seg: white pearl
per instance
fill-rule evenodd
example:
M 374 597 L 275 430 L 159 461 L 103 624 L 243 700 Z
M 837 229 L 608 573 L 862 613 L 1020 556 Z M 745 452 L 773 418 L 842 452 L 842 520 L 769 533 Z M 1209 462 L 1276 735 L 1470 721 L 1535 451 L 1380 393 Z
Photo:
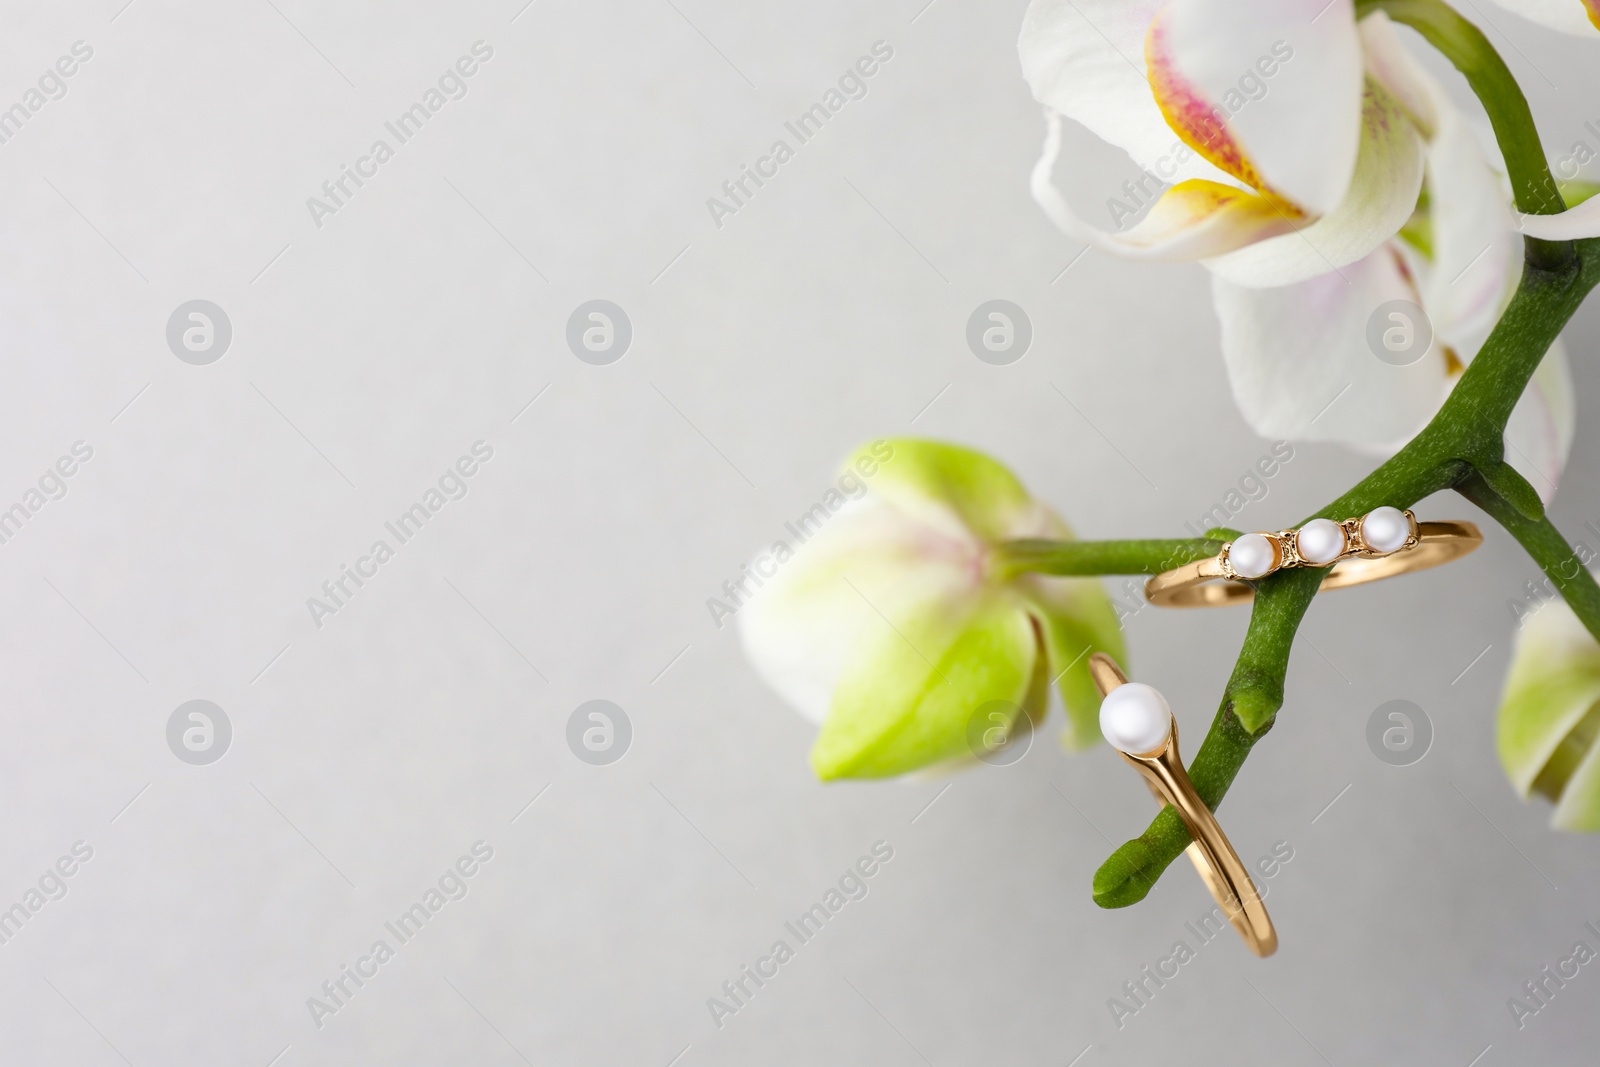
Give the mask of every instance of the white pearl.
M 1347 547 L 1346 535 L 1343 527 L 1329 519 L 1319 518 L 1306 523 L 1296 534 L 1296 546 L 1299 556 L 1311 564 L 1325 564 L 1333 562 Z
M 1278 554 L 1274 543 L 1260 533 L 1247 533 L 1234 540 L 1228 552 L 1228 560 L 1235 573 L 1244 578 L 1253 579 L 1262 577 L 1271 571 L 1278 563 Z
M 1113 689 L 1103 700 L 1100 708 L 1099 719 L 1103 735 L 1114 748 L 1137 755 L 1153 752 L 1164 745 L 1171 731 L 1172 715 L 1168 703 L 1160 692 L 1148 685 L 1130 682 Z
M 1410 535 L 1410 525 L 1405 513 L 1393 507 L 1384 506 L 1373 510 L 1364 517 L 1361 526 L 1362 541 L 1371 551 L 1389 553 L 1401 548 Z

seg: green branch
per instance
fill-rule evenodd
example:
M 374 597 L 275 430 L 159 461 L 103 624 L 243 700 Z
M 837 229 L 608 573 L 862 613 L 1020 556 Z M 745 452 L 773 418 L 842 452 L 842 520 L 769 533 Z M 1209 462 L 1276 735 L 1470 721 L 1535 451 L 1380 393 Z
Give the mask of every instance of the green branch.
M 1550 345 L 1600 277 L 1600 240 L 1554 243 L 1529 239 L 1523 276 L 1508 308 L 1435 417 L 1405 447 L 1315 516 L 1338 520 L 1358 516 L 1382 505 L 1406 508 L 1441 489 L 1456 487 L 1506 527 L 1548 574 L 1592 633 L 1600 640 L 1600 589 L 1544 515 L 1537 493 L 1504 462 L 1504 431 L 1509 417 Z M 1280 572 L 1259 581 L 1247 635 L 1214 721 L 1188 770 L 1198 793 L 1212 810 L 1219 805 L 1255 743 L 1269 730 L 1279 710 L 1295 634 L 1326 572 L 1306 567 Z M 1355 0 L 1358 18 L 1377 11 L 1416 30 L 1456 66 L 1484 105 L 1503 154 L 1518 208 L 1526 214 L 1551 214 L 1566 208 L 1551 173 L 1527 101 L 1507 67 L 1483 34 L 1442 0 Z M 1008 543 L 997 551 L 1005 574 L 1028 570 L 1059 575 L 1149 574 L 1214 554 L 1230 531 L 1210 531 L 1207 538 L 1188 540 L 1062 543 L 1033 541 Z M 1095 874 L 1094 897 L 1102 907 L 1123 907 L 1143 899 L 1168 865 L 1191 843 L 1188 832 L 1172 808 L 1165 806 L 1143 834 L 1119 847 Z
M 1600 277 L 1600 239 L 1578 242 L 1570 267 L 1548 272 L 1530 263 L 1505 314 L 1434 418 L 1405 447 L 1313 517 L 1352 518 L 1384 505 L 1406 508 L 1440 490 L 1456 487 L 1507 528 L 1541 565 L 1600 640 L 1600 589 L 1547 520 L 1533 488 L 1503 461 L 1505 423 L 1549 347 Z M 1325 572 L 1309 568 L 1279 572 L 1259 582 L 1246 638 L 1211 727 L 1188 769 L 1200 797 L 1215 810 L 1256 742 L 1267 732 L 1280 708 L 1294 637 Z M 996 549 L 997 565 L 1007 575 L 1024 571 L 1060 575 L 1151 574 L 1216 554 L 1233 532 L 1218 529 L 1199 539 L 1065 542 L 1037 540 L 1007 542 Z M 1094 876 L 1094 899 L 1103 907 L 1123 907 L 1142 899 L 1167 867 L 1191 841 L 1176 812 L 1164 807 L 1144 833 L 1117 849 Z
M 1457 486 L 1509 530 L 1546 571 L 1589 628 L 1600 640 L 1600 589 L 1547 520 L 1536 493 L 1504 463 L 1504 430 L 1512 411 L 1550 345 L 1600 277 L 1600 241 L 1556 243 L 1526 239 L 1526 268 L 1509 307 L 1438 413 L 1410 443 L 1317 515 L 1337 520 L 1357 516 L 1383 505 L 1407 507 L 1441 489 Z M 1189 769 L 1200 797 L 1215 810 L 1256 742 L 1270 727 L 1281 704 L 1295 632 L 1320 583 L 1320 572 L 1308 568 L 1273 575 L 1259 583 L 1248 633 L 1213 724 Z M 1379 10 L 1417 31 L 1457 67 L 1483 104 L 1503 154 L 1518 209 L 1527 214 L 1552 214 L 1566 207 L 1552 175 L 1527 101 L 1507 66 L 1480 30 L 1441 0 L 1355 0 L 1358 18 Z M 1092 542 L 1075 547 L 1041 542 L 1014 543 L 1001 549 L 1002 568 L 1057 574 L 1152 573 L 1216 552 L 1210 539 L 1187 541 Z M 1141 836 L 1119 847 L 1094 876 L 1094 896 L 1103 907 L 1122 907 L 1139 901 L 1191 839 L 1173 810 L 1165 807 Z
M 1532 518 L 1522 513 L 1480 476 L 1472 475 L 1457 486 L 1457 490 L 1502 525 L 1519 543 L 1548 576 L 1578 618 L 1596 639 L 1600 641 L 1600 586 L 1573 549 L 1546 517 Z
M 1223 540 L 1197 539 L 1103 541 L 1061 541 L 1040 539 L 1009 541 L 996 547 L 995 556 L 1001 575 L 1006 577 L 1025 571 L 1054 575 L 1075 576 L 1118 574 L 1154 574 L 1217 554 L 1222 549 Z
M 1309 568 L 1280 572 L 1259 583 L 1243 648 L 1225 690 L 1222 703 L 1204 741 L 1187 770 L 1203 803 L 1215 810 L 1255 744 L 1269 729 L 1283 698 L 1284 683 L 1296 628 L 1320 584 L 1323 572 Z M 1145 833 L 1119 847 L 1094 875 L 1093 898 L 1102 907 L 1123 907 L 1143 899 L 1168 864 L 1191 842 L 1188 832 L 1175 810 L 1165 805 Z
M 1502 458 L 1504 425 L 1547 349 L 1590 290 L 1600 281 L 1600 239 L 1578 243 L 1574 268 L 1557 274 L 1528 267 L 1511 304 L 1484 346 L 1429 425 L 1394 456 L 1315 516 L 1339 519 L 1357 516 L 1384 504 L 1405 508 L 1437 491 L 1456 485 L 1489 485 L 1478 470 L 1492 471 L 1507 486 Z M 1281 703 L 1289 655 L 1297 626 L 1320 582 L 1318 570 L 1282 571 L 1261 581 L 1245 643 L 1214 722 L 1189 772 L 1206 804 L 1215 810 L 1256 741 L 1267 731 Z M 1123 907 L 1142 900 L 1161 873 L 1191 842 L 1187 830 L 1171 809 L 1164 809 L 1141 836 L 1119 847 L 1094 876 L 1094 899 L 1103 907 Z M 1500 494 L 1490 491 L 1485 498 L 1496 505 L 1490 513 L 1524 543 L 1559 567 L 1572 553 L 1543 518 L 1532 520 Z M 1580 566 L 1580 577 L 1563 577 L 1558 587 L 1592 603 L 1595 626 L 1600 626 L 1600 591 Z M 1559 553 L 1547 541 L 1553 534 Z

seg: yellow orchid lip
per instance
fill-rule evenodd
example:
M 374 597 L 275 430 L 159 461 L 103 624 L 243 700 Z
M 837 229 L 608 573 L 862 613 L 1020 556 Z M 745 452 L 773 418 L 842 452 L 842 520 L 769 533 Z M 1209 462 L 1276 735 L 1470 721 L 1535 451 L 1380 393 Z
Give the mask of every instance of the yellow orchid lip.
M 1251 190 L 1204 179 L 1188 179 L 1164 191 L 1142 221 L 1122 233 L 1109 233 L 1087 225 L 1074 213 L 1050 178 L 1061 147 L 1061 122 L 1058 113 L 1046 111 L 1046 140 L 1030 180 L 1034 197 L 1054 222 L 1070 235 L 1089 244 L 1125 256 L 1153 260 L 1186 261 L 1223 255 L 1295 229 L 1295 217 Z
M 1145 47 L 1148 76 L 1154 99 L 1167 123 L 1183 142 L 1206 160 L 1254 190 L 1288 218 L 1304 218 L 1306 213 L 1267 184 L 1228 127 L 1225 108 L 1211 103 L 1179 72 L 1171 54 L 1162 18 L 1159 14 L 1151 23 L 1146 36 Z
M 1600 0 L 1580 0 L 1584 5 L 1586 12 L 1591 23 L 1598 29 L 1600 29 Z
M 1288 210 L 1267 196 L 1204 179 L 1191 179 L 1167 189 L 1144 220 L 1125 235 L 1129 242 L 1147 241 L 1153 244 L 1175 241 L 1181 235 L 1192 251 L 1201 255 L 1212 242 L 1218 248 L 1236 247 L 1291 231 L 1300 213 Z

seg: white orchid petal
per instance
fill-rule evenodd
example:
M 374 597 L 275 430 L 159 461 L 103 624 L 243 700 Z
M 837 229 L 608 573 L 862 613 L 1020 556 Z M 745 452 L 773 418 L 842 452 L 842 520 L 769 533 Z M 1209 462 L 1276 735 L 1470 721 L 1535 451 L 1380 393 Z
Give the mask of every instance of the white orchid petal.
M 1424 288 L 1425 304 L 1437 335 L 1468 361 L 1496 324 L 1520 276 L 1524 254 L 1502 177 L 1490 167 L 1464 115 L 1452 108 L 1441 111 L 1439 124 L 1428 153 L 1429 212 L 1432 223 L 1432 264 Z
M 1380 306 L 1391 300 L 1420 300 L 1397 250 L 1388 245 L 1337 274 L 1329 273 L 1295 285 L 1267 289 L 1238 286 L 1221 277 L 1213 277 L 1213 299 L 1221 324 L 1222 347 L 1235 400 L 1249 425 L 1262 436 L 1301 440 L 1335 441 L 1369 449 L 1387 448 L 1412 436 L 1435 413 L 1449 387 L 1448 363 L 1437 345 L 1419 360 L 1405 367 L 1381 361 L 1367 343 L 1368 321 Z
M 1600 236 L 1600 197 L 1594 197 L 1573 208 L 1557 214 L 1539 215 L 1522 215 L 1520 221 L 1520 230 L 1525 236 L 1554 241 L 1575 240 Z
M 1427 139 L 1426 166 L 1432 241 L 1427 269 L 1422 274 L 1423 303 L 1436 336 L 1468 363 L 1499 318 L 1521 273 L 1522 253 L 1505 178 L 1492 165 L 1466 115 L 1456 107 L 1440 83 L 1405 48 L 1388 16 L 1378 11 L 1359 24 L 1369 72 L 1402 105 Z
M 1340 269 L 1369 255 L 1397 232 L 1413 212 L 1424 177 L 1424 155 L 1421 135 L 1398 101 L 1382 86 L 1368 79 L 1363 104 L 1363 136 L 1355 173 L 1345 199 L 1330 213 L 1295 230 L 1207 260 L 1206 265 L 1221 277 L 1239 286 L 1266 287 L 1298 283 Z
M 1175 0 L 1156 17 L 1147 39 L 1146 60 L 1154 93 L 1170 125 L 1213 162 L 1258 190 L 1279 195 L 1309 214 L 1328 214 L 1344 199 L 1356 167 L 1362 132 L 1363 64 L 1351 0 Z
M 1358 26 L 1367 73 L 1387 90 L 1407 112 L 1425 136 L 1431 136 L 1436 126 L 1439 101 L 1437 82 L 1421 66 L 1403 43 L 1386 13 L 1378 11 L 1363 18 Z
M 1600 31 L 1600 3 L 1595 0 L 1494 0 L 1501 6 L 1523 17 L 1552 29 L 1579 36 L 1595 37 Z
M 1575 402 L 1569 361 L 1563 343 L 1558 339 L 1549 350 L 1513 411 L 1505 431 L 1505 459 L 1532 484 L 1547 504 L 1553 499 L 1575 434 Z
M 1156 261 L 1190 261 L 1220 255 L 1292 230 L 1295 222 L 1263 197 L 1232 186 L 1201 180 L 1186 181 L 1166 191 L 1141 222 L 1124 233 L 1112 233 L 1093 226 L 1078 217 L 1054 183 L 1053 170 L 1061 148 L 1060 115 L 1048 112 L 1046 140 L 1030 180 L 1033 196 L 1053 222 L 1071 238 L 1126 258 Z
M 1144 43 L 1148 27 L 1165 0 L 1034 0 L 1027 9 L 1018 44 L 1023 73 L 1036 99 L 1050 109 L 1079 122 L 1101 139 L 1123 149 L 1141 169 L 1172 182 L 1198 178 L 1223 181 L 1225 175 L 1189 150 L 1167 124 L 1152 95 L 1145 68 Z
M 819 724 L 825 719 L 837 684 L 851 662 L 894 639 L 885 627 L 884 616 L 901 619 L 921 614 L 948 619 L 951 640 L 978 597 L 971 560 L 979 546 L 948 540 L 943 532 L 908 521 L 906 515 L 874 494 L 846 505 L 803 543 L 791 543 L 793 558 L 760 569 L 776 570 L 735 614 L 745 654 L 765 682 L 802 715 Z

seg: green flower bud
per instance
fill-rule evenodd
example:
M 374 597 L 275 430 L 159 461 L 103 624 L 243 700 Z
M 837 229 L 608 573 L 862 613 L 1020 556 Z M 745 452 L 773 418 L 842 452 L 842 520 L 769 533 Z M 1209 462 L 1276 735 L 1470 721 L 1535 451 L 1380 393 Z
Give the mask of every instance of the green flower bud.
M 1562 830 L 1600 832 L 1600 714 L 1600 645 L 1561 599 L 1545 603 L 1526 616 L 1516 641 L 1499 713 L 1497 743 L 1502 764 L 1513 784 L 1525 798 L 1535 792 L 1555 804 L 1551 824 Z
M 769 685 L 821 728 L 810 760 L 820 779 L 886 777 L 973 757 L 971 725 L 980 708 L 987 719 L 997 707 L 1042 722 L 1053 681 L 1069 713 L 1068 743 L 1081 747 L 1098 740 L 1098 694 L 1087 671 L 1088 653 L 1100 649 L 1124 660 L 1122 635 L 1110 602 L 1096 580 L 1023 574 L 1007 577 L 995 563 L 994 545 L 1016 538 L 1071 538 L 1064 522 L 1031 497 L 1009 470 L 982 454 L 955 445 L 898 438 L 862 447 L 846 461 L 844 471 L 869 491 L 840 505 L 779 564 L 738 617 L 745 654 Z

